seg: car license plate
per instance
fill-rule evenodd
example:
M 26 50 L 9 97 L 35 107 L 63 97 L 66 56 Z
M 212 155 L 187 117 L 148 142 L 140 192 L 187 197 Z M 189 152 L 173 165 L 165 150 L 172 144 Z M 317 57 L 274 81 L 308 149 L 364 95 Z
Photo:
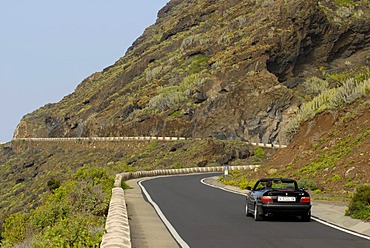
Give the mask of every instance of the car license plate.
M 279 196 L 278 199 L 279 202 L 295 202 L 296 200 L 296 198 L 294 197 L 287 197 Z

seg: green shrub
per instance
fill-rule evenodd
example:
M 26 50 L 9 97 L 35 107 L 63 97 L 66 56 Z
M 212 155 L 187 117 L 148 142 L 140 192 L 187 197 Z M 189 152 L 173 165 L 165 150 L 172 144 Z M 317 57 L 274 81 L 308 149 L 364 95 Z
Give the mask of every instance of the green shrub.
M 327 90 L 328 86 L 329 86 L 329 82 L 321 79 L 317 77 L 312 77 L 305 81 L 302 85 L 304 88 L 306 93 L 310 95 L 317 95 Z
M 48 182 L 49 187 L 55 188 L 45 196 L 45 199 L 41 205 L 27 213 L 18 212 L 10 215 L 4 221 L 2 236 L 2 246 L 7 247 L 11 247 L 29 242 L 34 247 L 98 247 L 104 232 L 104 224 L 108 210 L 113 180 L 107 168 L 100 168 L 88 166 L 82 166 L 74 175 L 74 180 L 70 180 L 60 183 L 54 179 Z
M 196 34 L 198 35 L 191 35 L 183 39 L 180 49 L 182 50 L 180 51 L 186 51 L 188 49 L 193 47 L 197 45 L 198 42 L 199 44 L 200 38 L 200 34 Z
M 236 170 L 234 170 L 229 172 L 228 176 L 224 176 L 219 178 L 219 181 L 224 184 L 238 187 L 241 189 L 246 189 L 248 186 L 253 187 L 256 182 L 256 180 L 252 179 L 250 179 L 249 173 L 244 171 Z
M 298 186 L 301 188 L 303 188 L 311 190 L 316 190 L 317 188 L 317 187 L 316 183 L 308 179 L 304 178 L 303 178 L 299 180 L 298 181 Z
M 191 59 L 193 59 L 192 62 L 188 68 L 189 72 L 192 74 L 200 73 L 202 70 L 207 68 L 208 66 L 208 62 L 209 58 L 206 56 L 199 54 L 197 55 L 196 55 Z
M 354 4 L 353 0 L 335 0 L 335 2 L 341 6 L 346 6 Z
M 48 185 L 49 190 L 53 192 L 54 190 L 60 187 L 60 181 L 54 180 L 56 179 L 52 179 L 47 182 L 47 187 Z
M 351 218 L 366 220 L 370 220 L 370 185 L 363 185 L 359 187 L 358 187 L 356 192 L 352 198 L 352 199 L 348 208 L 346 211 L 346 215 L 353 217 Z
M 128 189 L 132 189 L 132 187 L 128 185 L 125 181 L 122 180 L 121 182 L 121 186 L 124 190 Z
M 313 191 L 315 192 L 313 193 L 317 194 L 321 194 L 323 192 L 319 189 L 317 189 Z
M 173 112 L 170 116 L 172 118 L 177 118 L 181 116 L 181 110 L 177 110 Z
M 153 80 L 158 79 L 158 78 L 160 74 L 163 70 L 163 67 L 161 66 L 157 67 L 151 69 L 148 69 L 145 71 L 146 75 L 146 80 L 147 82 L 151 82 Z
M 238 187 L 241 189 L 246 189 L 248 187 L 252 187 L 253 189 L 254 184 L 255 186 L 256 180 L 250 180 L 246 178 L 241 178 L 239 182 L 238 183 Z
M 35 247 L 99 247 L 99 243 L 101 242 L 101 237 L 104 232 L 104 228 L 94 228 L 94 226 L 101 225 L 101 223 L 98 223 L 90 218 L 79 215 L 72 215 L 68 218 L 62 219 L 61 221 L 39 233 L 34 240 L 33 245 Z
M 341 180 L 341 176 L 337 174 L 335 174 L 329 179 L 332 181 L 337 181 Z
M 184 78 L 182 82 L 178 85 L 174 85 L 158 87 L 157 91 L 157 95 L 151 98 L 148 104 L 148 109 L 155 110 L 161 112 L 166 110 L 170 108 L 179 107 L 183 103 L 195 92 L 197 88 L 201 87 L 205 83 L 207 78 L 207 74 L 194 73 Z M 206 62 L 204 62 L 200 57 L 195 64 L 196 68 Z
M 28 220 L 29 219 L 29 215 L 24 213 L 19 212 L 14 214 L 13 214 L 6 218 L 3 224 L 3 229 L 7 231 L 0 233 L 2 234 L 2 238 L 8 242 L 6 243 L 13 244 L 23 241 L 27 236 L 27 231 L 28 229 L 25 224 Z
M 175 107 L 179 105 L 187 99 L 187 92 L 182 91 L 182 89 L 178 86 L 167 86 L 169 87 L 162 88 L 159 90 L 159 94 L 155 96 L 149 101 L 148 106 L 152 109 L 157 109 L 161 111 L 164 111 L 170 108 Z
M 85 166 L 79 168 L 75 174 L 75 178 L 80 181 L 85 181 L 93 184 L 94 185 L 101 184 L 103 188 L 107 190 L 109 192 L 114 182 L 114 179 L 110 176 L 108 168 L 100 168 Z
M 183 164 L 182 164 L 178 162 L 177 162 L 173 164 L 172 164 L 170 168 L 173 169 L 177 169 L 184 168 Z
M 254 161 L 257 163 L 259 163 L 263 161 L 266 157 L 264 150 L 260 147 L 259 146 L 255 146 L 254 151 Z
M 53 225 L 57 222 L 65 218 L 72 211 L 72 207 L 67 201 L 67 190 L 65 187 L 61 187 L 54 191 L 56 192 L 49 196 L 44 204 L 31 211 L 29 215 L 29 220 L 30 220 L 27 224 L 36 230 L 40 230 L 40 231 Z

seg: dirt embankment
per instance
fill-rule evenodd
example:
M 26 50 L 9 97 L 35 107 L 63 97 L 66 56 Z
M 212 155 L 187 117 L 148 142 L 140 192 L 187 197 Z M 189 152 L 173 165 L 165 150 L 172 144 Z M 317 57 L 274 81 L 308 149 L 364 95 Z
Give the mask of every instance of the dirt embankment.
M 277 173 L 298 178 L 303 178 L 314 182 L 321 191 L 328 192 L 333 192 L 346 194 L 355 190 L 357 185 L 366 184 L 370 184 L 370 119 L 369 96 L 367 99 L 338 111 L 330 113 L 323 113 L 304 123 L 290 145 L 264 164 L 262 169 L 256 174 L 261 175 L 270 175 Z

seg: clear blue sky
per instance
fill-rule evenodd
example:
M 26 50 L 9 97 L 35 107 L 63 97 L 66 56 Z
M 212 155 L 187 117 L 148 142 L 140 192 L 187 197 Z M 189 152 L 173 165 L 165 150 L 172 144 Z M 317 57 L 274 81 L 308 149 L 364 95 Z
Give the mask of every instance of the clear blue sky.
M 23 116 L 48 103 L 58 102 L 66 95 L 71 94 L 79 83 L 94 72 L 100 71 L 122 57 L 130 46 L 143 32 L 145 28 L 155 23 L 158 11 L 170 0 L 23 0 L 13 0 L 9 1 L 1 0 L 0 11 L 0 142 L 10 141 L 17 125 Z

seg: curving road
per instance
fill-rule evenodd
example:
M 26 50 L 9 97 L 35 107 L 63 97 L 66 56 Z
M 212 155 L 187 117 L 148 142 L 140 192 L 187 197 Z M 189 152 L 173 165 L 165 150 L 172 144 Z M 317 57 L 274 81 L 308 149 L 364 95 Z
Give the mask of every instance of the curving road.
M 200 181 L 202 178 L 212 176 L 212 174 L 202 175 L 195 175 L 163 177 L 151 179 L 141 183 L 154 202 L 160 207 L 161 211 L 183 241 L 182 246 L 206 248 L 204 247 L 232 247 L 309 247 L 362 248 L 370 247 L 370 241 L 334 229 L 314 221 L 308 222 L 300 222 L 297 218 L 271 219 L 256 223 L 252 218 L 245 216 L 245 200 L 244 196 L 228 192 L 203 185 Z

